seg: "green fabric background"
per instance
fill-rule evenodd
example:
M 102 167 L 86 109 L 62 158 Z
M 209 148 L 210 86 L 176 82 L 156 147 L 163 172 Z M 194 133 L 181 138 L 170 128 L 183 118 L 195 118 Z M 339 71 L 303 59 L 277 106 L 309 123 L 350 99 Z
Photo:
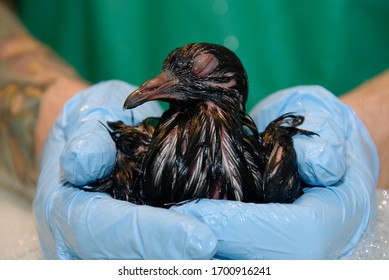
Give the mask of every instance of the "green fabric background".
M 64 1 L 42 0 L 20 0 L 19 5 L 21 18 L 35 36 L 52 47 L 79 71 L 81 75 L 92 82 L 111 79 L 120 79 L 135 84 L 139 84 L 159 73 L 163 60 L 170 51 L 187 43 L 205 41 L 226 45 L 236 52 L 245 66 L 249 75 L 250 87 L 249 109 L 260 99 L 270 93 L 283 88 L 303 84 L 320 84 L 338 95 L 349 90 L 386 69 L 389 64 L 389 0 L 192 0 L 68 0 Z

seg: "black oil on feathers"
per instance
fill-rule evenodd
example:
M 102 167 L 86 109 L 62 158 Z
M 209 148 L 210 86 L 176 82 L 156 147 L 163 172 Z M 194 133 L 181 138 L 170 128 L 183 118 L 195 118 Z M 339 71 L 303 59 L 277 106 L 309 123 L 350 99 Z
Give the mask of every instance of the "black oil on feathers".
M 152 123 L 147 120 L 134 127 L 128 126 L 120 122 L 108 124 L 111 135 L 117 146 L 117 160 L 116 167 L 112 175 L 93 184 L 88 190 L 106 191 L 116 198 L 140 204 L 164 207 L 190 200 L 204 198 L 237 200 L 245 202 L 264 203 L 274 202 L 291 203 L 302 194 L 302 183 L 298 174 L 296 156 L 293 146 L 293 135 L 300 134 L 310 136 L 316 133 L 297 128 L 305 118 L 288 113 L 281 116 L 269 124 L 263 133 L 259 133 L 255 124 L 246 112 L 245 106 L 248 95 L 248 84 L 246 72 L 238 57 L 231 51 L 221 46 L 207 43 L 187 44 L 171 52 L 165 60 L 161 73 L 156 77 L 146 82 L 129 96 L 124 103 L 124 109 L 130 109 L 152 100 L 161 100 L 169 103 L 169 108 L 158 120 L 154 119 Z

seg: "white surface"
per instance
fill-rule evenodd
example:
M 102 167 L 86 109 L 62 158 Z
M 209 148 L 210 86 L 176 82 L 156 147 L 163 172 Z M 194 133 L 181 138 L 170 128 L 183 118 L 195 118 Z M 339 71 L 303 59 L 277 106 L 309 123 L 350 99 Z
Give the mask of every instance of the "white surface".
M 30 202 L 13 193 L 3 189 L 0 186 L 0 259 L 42 259 L 37 236 Z M 369 228 L 360 242 L 352 256 L 347 257 L 346 259 L 389 259 L 389 191 L 385 190 L 377 190 L 378 206 L 378 218 L 376 224 Z
M 389 258 L 389 189 L 384 190 L 382 189 L 377 189 L 377 195 L 378 209 L 377 218 L 376 222 L 368 228 L 352 255 L 349 259 L 376 260 L 382 259 L 387 261 Z
M 31 202 L 18 196 L 12 192 L 5 190 L 0 187 L 0 259 L 42 259 L 38 239 L 36 232 L 31 206 Z

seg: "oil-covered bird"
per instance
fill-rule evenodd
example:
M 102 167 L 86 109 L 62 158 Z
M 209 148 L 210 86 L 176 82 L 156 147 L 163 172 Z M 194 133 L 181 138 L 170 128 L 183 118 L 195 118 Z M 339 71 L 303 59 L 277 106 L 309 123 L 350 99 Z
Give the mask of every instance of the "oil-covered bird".
M 140 197 L 139 181 L 141 178 L 143 160 L 148 150 L 155 127 L 158 120 L 157 118 L 147 118 L 137 125 L 133 126 L 125 125 L 122 121 L 108 122 L 106 127 L 112 139 L 115 143 L 117 152 L 115 166 L 113 172 L 108 176 L 93 183 L 88 186 L 76 186 L 87 191 L 106 192 L 116 199 L 123 200 L 139 204 L 143 203 Z
M 156 123 L 150 124 L 146 121 L 134 128 L 121 123 L 110 123 L 111 134 L 117 146 L 117 163 L 113 175 L 96 183 L 92 190 L 109 191 L 114 197 L 141 204 L 165 207 L 190 200 L 202 198 L 225 199 L 256 203 L 279 202 L 290 203 L 302 194 L 302 186 L 297 168 L 296 154 L 294 150 L 292 137 L 296 134 L 313 135 L 314 133 L 297 128 L 303 121 L 304 117 L 291 114 L 284 114 L 269 124 L 263 133 L 259 133 L 255 124 L 246 112 L 246 103 L 248 95 L 248 82 L 246 72 L 239 58 L 231 51 L 223 46 L 206 43 L 195 43 L 186 45 L 171 52 L 165 60 L 160 75 L 148 81 L 129 95 L 124 104 L 124 109 L 130 109 L 152 100 L 168 101 L 169 107 Z M 143 132 L 134 135 L 134 130 Z

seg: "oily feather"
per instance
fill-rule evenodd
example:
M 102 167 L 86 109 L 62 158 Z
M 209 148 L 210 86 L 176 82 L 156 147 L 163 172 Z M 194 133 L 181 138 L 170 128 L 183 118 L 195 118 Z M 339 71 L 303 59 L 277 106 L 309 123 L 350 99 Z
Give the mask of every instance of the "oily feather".
M 263 196 L 260 191 L 261 180 L 253 176 L 259 174 L 256 159 L 252 147 L 246 147 L 246 143 L 253 142 L 243 132 L 243 125 L 241 119 L 208 102 L 195 104 L 188 110 L 179 111 L 169 110 L 162 116 L 161 121 L 156 130 L 148 152 L 144 161 L 144 175 L 142 187 L 144 196 L 150 199 L 146 203 L 157 206 L 161 206 L 199 198 L 222 198 L 244 201 L 260 201 Z
M 97 180 L 86 186 L 79 186 L 77 187 L 87 191 L 106 192 L 116 199 L 123 200 L 139 204 L 144 204 L 142 200 L 140 186 L 138 182 L 141 177 L 143 160 L 145 156 L 158 120 L 157 118 L 147 118 L 139 124 L 135 126 L 128 126 L 121 121 L 113 122 L 107 122 L 107 130 L 115 143 L 117 149 L 115 166 L 113 172 L 108 176 L 102 179 Z
M 287 113 L 277 118 L 269 124 L 261 135 L 261 141 L 262 149 L 265 153 L 266 159 L 263 165 L 263 177 L 264 203 L 272 202 L 291 203 L 303 193 L 303 186 L 298 172 L 297 157 L 293 143 L 293 136 L 297 134 L 308 136 L 319 135 L 309 131 L 297 128 L 304 121 L 304 117 Z
M 314 133 L 297 128 L 305 118 L 286 113 L 269 124 L 263 133 L 258 133 L 256 126 L 245 111 L 248 94 L 248 82 L 245 70 L 240 60 L 233 52 L 222 46 L 206 43 L 197 43 L 186 45 L 171 52 L 165 60 L 160 74 L 144 83 L 127 97 L 123 107 L 128 110 L 153 100 L 167 101 L 170 107 L 162 116 L 159 121 L 150 126 L 147 121 L 135 127 L 130 127 L 120 123 L 111 125 L 111 135 L 117 146 L 117 162 L 113 174 L 97 183 L 93 189 L 110 192 L 113 197 L 130 201 L 136 203 L 164 207 L 190 200 L 203 198 L 226 199 L 257 203 L 276 202 L 290 203 L 302 194 L 302 183 L 298 174 L 296 154 L 293 145 L 293 136 L 297 134 L 312 136 Z

